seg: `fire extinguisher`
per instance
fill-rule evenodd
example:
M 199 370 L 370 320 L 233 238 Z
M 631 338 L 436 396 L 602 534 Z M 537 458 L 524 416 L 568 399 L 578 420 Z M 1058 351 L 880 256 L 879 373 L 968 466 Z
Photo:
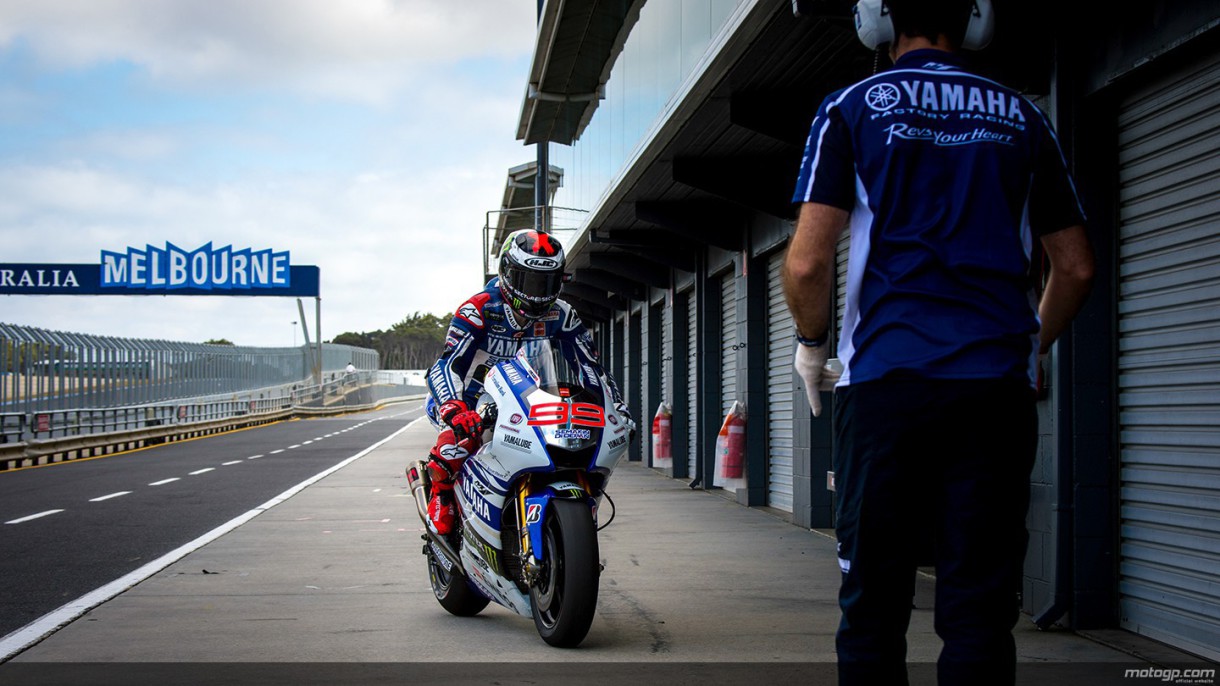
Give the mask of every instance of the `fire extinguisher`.
M 654 466 L 668 466 L 672 456 L 672 413 L 668 404 L 661 403 L 654 418 L 652 430 L 652 453 Z M 664 460 L 662 464 L 657 463 Z
M 728 479 L 741 479 L 744 475 L 745 449 L 745 418 L 739 407 L 739 403 L 735 402 L 721 428 L 717 443 L 721 450 L 721 477 Z

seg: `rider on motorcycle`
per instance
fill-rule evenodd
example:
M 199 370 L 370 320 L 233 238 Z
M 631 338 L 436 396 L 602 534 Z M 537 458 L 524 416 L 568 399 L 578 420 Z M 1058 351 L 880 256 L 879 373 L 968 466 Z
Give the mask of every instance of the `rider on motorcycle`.
M 578 366 L 587 366 L 595 374 L 603 372 L 592 337 L 568 302 L 557 299 L 564 279 L 565 255 L 559 240 L 537 230 L 520 230 L 508 235 L 500 251 L 498 275 L 458 308 L 448 329 L 444 351 L 427 374 L 429 393 L 426 409 L 431 422 L 441 430 L 427 462 L 431 485 L 428 510 L 431 527 L 441 536 L 451 533 L 456 517 L 452 494 L 454 479 L 466 457 L 479 448 L 483 422 L 475 407 L 483 391 L 484 373 L 498 362 L 514 357 L 522 343 L 547 338 L 564 344 Z M 616 412 L 631 420 L 618 388 L 611 378 L 610 389 Z

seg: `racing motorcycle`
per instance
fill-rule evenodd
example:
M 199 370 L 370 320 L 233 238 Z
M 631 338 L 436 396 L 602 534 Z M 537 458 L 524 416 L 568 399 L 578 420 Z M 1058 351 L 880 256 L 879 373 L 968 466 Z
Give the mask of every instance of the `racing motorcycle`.
M 608 380 L 547 340 L 525 342 L 516 356 L 493 365 L 483 377 L 486 403 L 480 407 L 484 428 L 482 446 L 465 461 L 455 478 L 457 523 L 451 535 L 441 536 L 428 527 L 427 505 L 430 477 L 423 461 L 412 462 L 406 473 L 425 530 L 422 554 L 426 555 L 430 584 L 440 605 L 456 616 L 475 616 L 492 601 L 533 620 L 540 636 L 553 647 L 575 647 L 585 638 L 594 618 L 601 567 L 597 537 L 599 508 L 614 466 L 626 451 L 635 427 L 629 418 L 615 411 Z

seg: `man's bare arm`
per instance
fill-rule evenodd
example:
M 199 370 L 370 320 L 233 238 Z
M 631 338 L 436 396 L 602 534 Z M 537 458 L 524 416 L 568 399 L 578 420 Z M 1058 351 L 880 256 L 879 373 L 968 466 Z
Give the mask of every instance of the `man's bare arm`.
M 1042 236 L 1041 241 L 1051 266 L 1050 275 L 1039 305 L 1039 314 L 1042 325 L 1040 336 L 1040 353 L 1046 353 L 1057 338 L 1064 331 L 1081 308 L 1090 290 L 1094 273 L 1094 262 L 1092 250 L 1083 226 L 1077 225 Z
M 834 271 L 835 255 L 838 239 L 848 220 L 849 213 L 839 208 L 819 203 L 803 203 L 801 207 L 795 232 L 789 246 L 783 269 L 783 285 L 788 306 L 794 317 L 798 333 L 805 338 L 819 338 L 828 331 L 830 324 L 830 296 Z

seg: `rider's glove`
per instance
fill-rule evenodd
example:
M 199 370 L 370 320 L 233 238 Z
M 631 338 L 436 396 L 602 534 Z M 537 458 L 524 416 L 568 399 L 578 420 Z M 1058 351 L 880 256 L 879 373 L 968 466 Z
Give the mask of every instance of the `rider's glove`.
M 626 403 L 620 402 L 614 404 L 614 411 L 628 423 L 634 425 L 634 421 Z
M 804 382 L 805 390 L 814 417 L 820 416 L 822 409 L 820 390 L 830 390 L 838 380 L 839 372 L 826 367 L 828 352 L 827 347 L 824 341 L 817 345 L 808 345 L 802 342 L 798 342 L 795 356 L 794 367 Z
M 625 402 L 619 402 L 614 405 L 615 412 L 623 419 L 625 424 L 629 431 L 630 440 L 634 442 L 634 438 L 637 428 L 637 426 Z
M 443 421 L 461 436 L 475 437 L 482 433 L 482 417 L 475 411 L 469 410 L 464 401 L 454 399 L 445 402 L 440 406 L 439 415 Z

